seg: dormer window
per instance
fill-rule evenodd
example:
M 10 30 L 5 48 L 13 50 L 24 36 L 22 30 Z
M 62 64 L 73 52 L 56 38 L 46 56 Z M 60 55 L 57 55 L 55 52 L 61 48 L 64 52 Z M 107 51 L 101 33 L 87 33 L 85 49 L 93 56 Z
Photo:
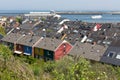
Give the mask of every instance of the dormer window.
M 112 51 L 110 51 L 107 56 L 108 57 L 113 58 L 114 57 L 116 53 Z
M 118 59 L 120 59 L 120 54 L 115 57 Z

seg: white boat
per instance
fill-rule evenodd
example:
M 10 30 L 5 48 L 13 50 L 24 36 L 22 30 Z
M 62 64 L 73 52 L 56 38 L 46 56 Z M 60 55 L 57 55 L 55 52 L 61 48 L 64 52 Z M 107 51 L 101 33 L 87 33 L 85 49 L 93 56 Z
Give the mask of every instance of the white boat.
M 90 17 L 93 19 L 99 19 L 103 17 L 100 15 L 95 15 Z

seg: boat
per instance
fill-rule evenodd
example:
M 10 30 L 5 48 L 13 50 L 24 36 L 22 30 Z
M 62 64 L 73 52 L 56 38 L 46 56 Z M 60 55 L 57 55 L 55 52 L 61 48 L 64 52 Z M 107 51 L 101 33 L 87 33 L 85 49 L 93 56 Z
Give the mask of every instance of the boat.
M 100 15 L 95 15 L 90 17 L 93 19 L 99 19 L 103 17 Z

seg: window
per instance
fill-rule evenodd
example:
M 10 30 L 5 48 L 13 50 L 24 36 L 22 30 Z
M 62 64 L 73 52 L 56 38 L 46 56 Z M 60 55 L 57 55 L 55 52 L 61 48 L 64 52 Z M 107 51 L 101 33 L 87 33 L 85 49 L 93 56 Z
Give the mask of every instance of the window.
M 63 52 L 65 55 L 66 51 L 66 44 L 63 44 Z
M 27 51 L 29 51 L 29 48 L 27 46 Z
M 49 51 L 48 50 L 47 54 L 49 57 L 51 55 Z
M 115 57 L 118 59 L 120 59 L 120 54 Z
M 63 44 L 63 47 L 66 48 L 66 44 Z
M 21 47 L 22 46 L 18 45 L 18 48 L 21 49 Z
M 115 52 L 111 51 L 110 51 L 107 56 L 111 58 L 113 58 L 115 56 Z
M 39 54 L 40 53 L 40 49 L 38 49 Z
M 116 56 L 116 59 L 120 59 L 120 54 L 119 52 Z

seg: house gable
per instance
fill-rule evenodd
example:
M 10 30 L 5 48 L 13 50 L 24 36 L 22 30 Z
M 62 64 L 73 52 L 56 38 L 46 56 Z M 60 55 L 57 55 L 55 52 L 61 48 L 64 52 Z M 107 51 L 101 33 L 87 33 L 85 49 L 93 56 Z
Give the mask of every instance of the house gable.
M 55 58 L 55 60 L 59 60 L 61 58 L 65 55 L 68 54 L 69 50 L 70 51 L 72 47 L 72 45 L 66 41 L 63 41 L 56 49 L 54 52 L 55 52 L 54 60 Z

